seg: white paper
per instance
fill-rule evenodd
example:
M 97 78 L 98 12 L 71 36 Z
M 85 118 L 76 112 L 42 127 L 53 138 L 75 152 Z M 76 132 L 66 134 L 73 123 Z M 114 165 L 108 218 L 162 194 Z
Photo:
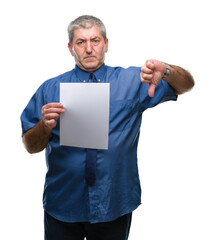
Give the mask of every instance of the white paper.
M 100 149 L 108 149 L 109 118 L 109 101 L 110 83 L 60 83 L 60 102 L 63 104 L 65 111 L 60 118 L 60 145 L 79 147 L 87 148 Z

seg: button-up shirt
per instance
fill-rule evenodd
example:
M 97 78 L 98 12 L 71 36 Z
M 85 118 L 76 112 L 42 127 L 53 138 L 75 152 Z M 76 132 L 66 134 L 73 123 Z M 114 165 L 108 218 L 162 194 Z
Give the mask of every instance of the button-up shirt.
M 50 139 L 46 149 L 46 157 L 47 171 L 44 189 L 43 200 L 43 205 L 46 212 L 58 220 L 66 222 L 89 222 L 94 223 L 111 221 L 136 209 L 141 203 L 141 190 L 138 172 L 137 159 L 137 149 L 141 123 L 142 118 L 142 114 L 145 110 L 165 101 L 178 99 L 168 83 L 162 79 L 157 86 L 155 91 L 155 95 L 152 99 L 148 95 L 148 84 L 142 84 L 140 80 L 141 67 L 130 67 L 126 69 L 119 67 L 111 67 L 104 65 L 94 73 L 99 83 L 110 83 L 109 135 L 108 150 L 98 150 L 97 157 L 96 183 L 92 186 L 88 186 L 85 179 L 86 150 L 83 148 L 63 146 L 59 145 L 59 118 L 57 125 L 52 131 Z M 48 103 L 55 102 L 59 102 L 59 90 L 60 82 L 88 82 L 90 73 L 83 71 L 77 65 L 74 69 L 61 75 L 46 81 L 41 85 L 33 96 L 21 115 L 22 128 L 24 133 L 31 128 L 42 118 L 41 111 L 42 106 Z

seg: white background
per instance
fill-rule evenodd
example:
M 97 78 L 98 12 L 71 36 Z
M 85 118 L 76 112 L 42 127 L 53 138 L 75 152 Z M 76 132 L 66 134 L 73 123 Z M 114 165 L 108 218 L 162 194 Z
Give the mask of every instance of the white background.
M 130 236 L 130 240 L 156 240 L 160 239 L 171 240 L 215 240 L 215 169 L 214 138 L 215 134 L 214 93 L 215 82 L 214 69 L 215 42 L 214 27 L 215 22 L 213 1 L 165 0 L 119 1 L 84 0 L 80 1 L 64 0 L 59 1 L 51 0 L 9 0 L 0 2 L 0 27 L 1 35 L 0 39 L 1 77 L 1 129 L 0 208 L 1 222 L 0 239 L 6 240 L 11 239 L 34 240 L 43 239 L 43 219 L 42 196 L 46 167 L 44 157 L 44 152 L 30 156 L 23 147 L 21 137 L 20 115 L 32 95 L 41 83 L 50 78 L 74 68 L 74 61 L 67 48 L 67 26 L 71 20 L 83 14 L 92 14 L 102 19 L 106 26 L 109 39 L 109 51 L 106 56 L 106 64 L 113 66 L 141 66 L 149 57 L 187 68 L 193 75 L 196 82 L 195 88 L 191 92 L 179 97 L 178 101 L 162 104 L 153 109 L 147 110 L 144 114 L 138 153 L 139 170 L 142 186 L 142 205 L 134 212 Z

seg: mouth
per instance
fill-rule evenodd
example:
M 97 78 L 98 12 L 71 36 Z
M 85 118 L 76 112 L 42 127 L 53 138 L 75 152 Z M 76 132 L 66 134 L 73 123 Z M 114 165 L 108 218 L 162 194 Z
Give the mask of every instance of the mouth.
M 84 58 L 86 60 L 90 60 L 95 59 L 95 56 L 88 56 Z

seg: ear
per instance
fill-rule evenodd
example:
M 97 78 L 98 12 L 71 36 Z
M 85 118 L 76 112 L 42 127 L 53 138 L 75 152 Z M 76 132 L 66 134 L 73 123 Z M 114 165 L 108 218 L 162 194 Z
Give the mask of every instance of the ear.
M 106 54 L 108 51 L 108 44 L 109 42 L 107 37 L 106 39 L 105 50 Z
M 71 44 L 69 42 L 68 44 L 68 48 L 72 56 L 74 56 L 74 55 Z

